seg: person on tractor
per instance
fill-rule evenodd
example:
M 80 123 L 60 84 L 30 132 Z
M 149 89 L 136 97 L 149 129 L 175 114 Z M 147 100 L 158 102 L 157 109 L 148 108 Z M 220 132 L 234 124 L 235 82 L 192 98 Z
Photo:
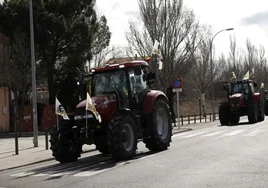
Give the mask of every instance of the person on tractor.
M 118 85 L 118 89 L 123 93 L 124 97 L 128 97 L 128 93 L 127 84 L 126 77 L 123 71 L 122 73 L 120 73 L 119 77 L 119 81 L 120 81 Z
M 119 71 L 115 77 L 115 75 L 111 76 L 110 81 L 111 79 L 111 87 L 115 89 L 119 92 L 120 97 L 122 98 L 121 102 L 120 102 L 123 106 L 128 107 L 129 103 L 128 98 L 128 93 L 127 82 L 126 78 L 125 73 L 124 71 L 120 71 L 120 73 Z

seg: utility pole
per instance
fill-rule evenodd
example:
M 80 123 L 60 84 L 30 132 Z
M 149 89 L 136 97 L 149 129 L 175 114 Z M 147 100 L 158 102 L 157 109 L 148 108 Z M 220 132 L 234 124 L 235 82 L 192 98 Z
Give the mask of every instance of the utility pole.
M 165 1 L 165 16 L 164 29 L 165 27 L 164 34 L 164 49 L 165 47 L 164 51 L 165 55 L 164 53 L 164 63 L 167 64 L 166 60 L 167 58 L 165 57 L 167 57 L 166 42 L 167 26 L 166 28 L 167 16 L 167 8 L 166 10 L 167 6 L 166 8 L 167 4 L 166 6 L 166 0 Z M 166 69 L 165 73 L 166 71 L 166 75 L 168 75 L 168 66 L 165 66 L 165 71 Z
M 33 121 L 34 137 L 33 141 L 34 147 L 38 147 L 38 129 L 37 114 L 37 110 L 36 93 L 36 73 L 35 58 L 34 41 L 34 37 L 33 20 L 33 15 L 32 0 L 29 0 L 30 25 L 30 29 L 31 47 L 31 59 L 32 77 L 32 98 L 33 116 Z
M 231 28 L 226 28 L 228 29 L 224 29 L 217 32 L 212 38 L 210 44 L 210 62 L 211 68 L 210 66 L 211 74 L 210 80 L 211 84 L 211 93 L 212 91 L 211 95 L 212 93 L 211 99 L 212 97 L 212 110 L 213 116 L 213 120 L 214 122 L 216 118 L 215 115 L 214 99 L 214 89 L 213 74 L 213 62 L 212 58 L 213 58 L 212 54 L 213 42 L 214 38 L 220 33 L 224 31 L 230 31 L 235 29 Z

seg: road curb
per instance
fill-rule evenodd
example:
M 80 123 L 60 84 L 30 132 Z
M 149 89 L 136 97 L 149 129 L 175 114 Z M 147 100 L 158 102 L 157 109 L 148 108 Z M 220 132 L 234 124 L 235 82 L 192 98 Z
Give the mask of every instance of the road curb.
M 26 167 L 28 166 L 37 164 L 46 162 L 51 161 L 56 159 L 53 157 L 52 157 L 48 159 L 41 160 L 34 162 L 26 164 L 13 167 L 2 169 L 0 171 L 1 172 L 9 170 L 12 170 L 17 168 Z M 93 152 L 98 150 L 94 149 L 91 149 L 93 150 L 89 150 L 82 153 L 82 154 L 87 153 Z

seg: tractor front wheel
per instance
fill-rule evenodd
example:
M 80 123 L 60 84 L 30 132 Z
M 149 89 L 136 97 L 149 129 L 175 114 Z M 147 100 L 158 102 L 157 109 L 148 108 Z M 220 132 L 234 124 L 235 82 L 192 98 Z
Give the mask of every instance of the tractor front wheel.
M 143 141 L 148 149 L 152 151 L 159 151 L 166 150 L 170 145 L 172 133 L 172 126 L 171 117 L 168 104 L 166 101 L 160 98 L 156 100 L 153 111 L 151 115 L 148 120 L 148 124 L 150 132 L 150 136 L 149 138 L 145 138 Z
M 55 158 L 55 159 L 61 163 L 73 162 L 78 160 L 77 159 L 79 158 L 82 151 L 82 144 L 78 143 L 78 140 L 74 139 L 74 136 L 70 127 L 70 122 L 66 121 L 61 121 L 59 124 L 59 130 L 58 130 L 56 125 L 54 125 L 50 133 L 50 141 L 51 145 L 50 149 L 52 150 L 52 154 Z
M 108 127 L 108 143 L 109 151 L 111 154 L 113 159 L 117 161 L 118 160 L 128 160 L 133 158 L 136 153 L 137 145 L 137 128 L 135 123 L 132 117 L 126 114 L 121 114 L 123 115 L 114 116 L 114 117 Z
M 221 125 L 229 125 L 230 121 L 230 109 L 228 103 L 222 103 L 219 107 L 219 118 Z
M 248 110 L 248 117 L 249 123 L 256 123 L 258 120 L 258 109 L 256 104 L 252 103 L 250 105 L 249 103 Z

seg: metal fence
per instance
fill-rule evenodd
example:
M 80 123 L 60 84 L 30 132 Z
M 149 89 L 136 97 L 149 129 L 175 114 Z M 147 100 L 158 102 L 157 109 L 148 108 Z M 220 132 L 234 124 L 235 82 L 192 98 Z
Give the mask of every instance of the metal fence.
M 202 123 L 207 122 L 209 122 L 213 121 L 213 115 L 214 114 L 210 113 L 206 115 L 196 115 L 190 116 L 192 115 L 184 116 L 180 116 L 180 126 L 192 124 Z M 219 119 L 219 114 L 215 114 L 216 121 L 217 120 Z M 174 126 L 175 127 L 177 126 L 177 122 Z M 176 117 L 176 123 L 178 119 Z

